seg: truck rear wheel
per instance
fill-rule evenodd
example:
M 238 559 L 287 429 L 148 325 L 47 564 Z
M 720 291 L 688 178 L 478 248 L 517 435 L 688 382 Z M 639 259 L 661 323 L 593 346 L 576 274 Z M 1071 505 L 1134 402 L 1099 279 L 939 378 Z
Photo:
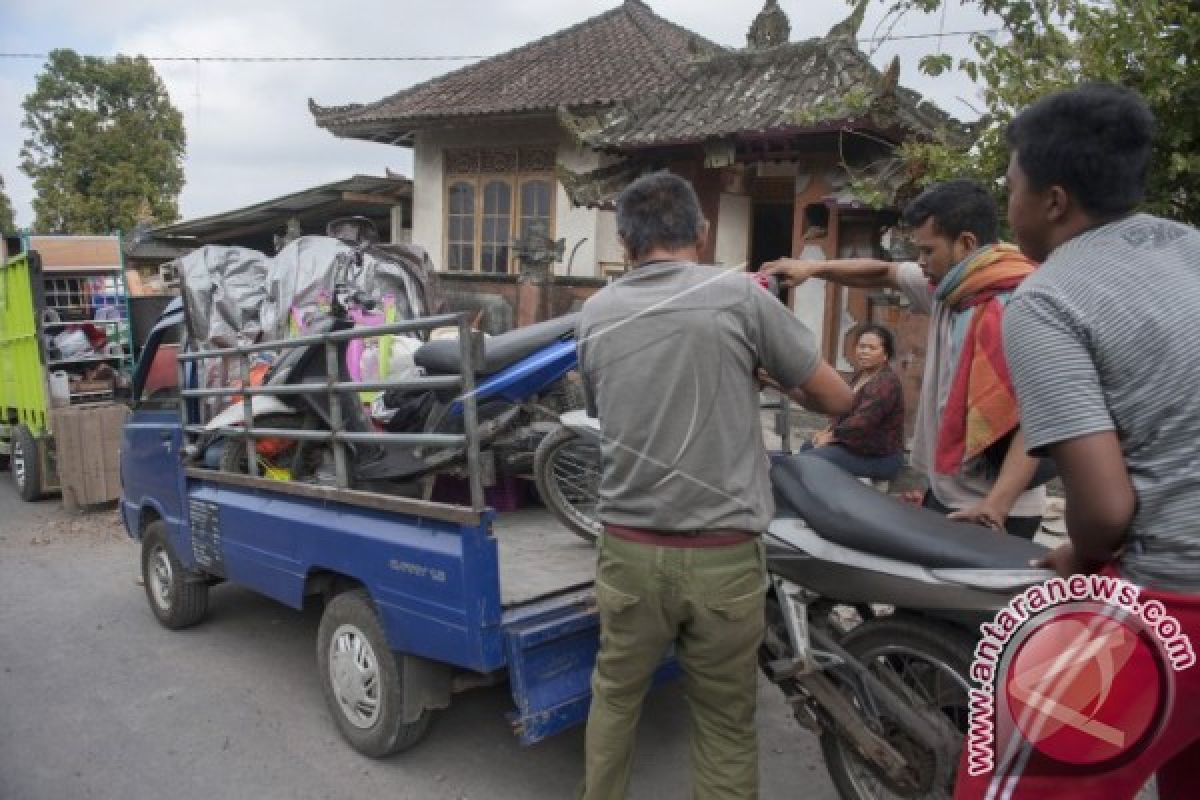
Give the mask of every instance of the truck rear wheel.
M 382 758 L 412 747 L 422 739 L 430 726 L 431 712 L 425 709 L 413 717 L 404 706 L 404 696 L 397 657 L 389 647 L 375 608 L 366 590 L 358 589 L 340 593 L 326 606 L 319 625 L 317 646 L 318 668 L 324 695 L 341 733 L 356 750 L 369 757 Z
M 10 468 L 16 490 L 24 501 L 33 502 L 43 497 L 42 485 L 43 481 L 41 446 L 26 425 L 18 425 L 13 428 L 11 443 Z
M 160 623 L 165 627 L 173 630 L 185 628 L 197 623 L 206 615 L 208 604 L 208 585 L 190 578 L 182 564 L 172 551 L 168 540 L 166 526 L 162 520 L 156 520 L 148 525 L 143 533 L 141 563 L 144 588 L 152 611 Z

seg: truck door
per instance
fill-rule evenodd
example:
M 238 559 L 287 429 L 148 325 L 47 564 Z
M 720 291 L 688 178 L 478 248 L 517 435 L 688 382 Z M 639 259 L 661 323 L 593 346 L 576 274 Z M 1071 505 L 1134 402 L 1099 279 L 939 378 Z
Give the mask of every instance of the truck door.
M 122 511 L 133 534 L 139 533 L 132 525 L 141 509 L 151 506 L 165 521 L 173 538 L 182 533 L 184 514 L 184 482 L 180 452 L 184 441 L 179 408 L 178 355 L 183 313 L 172 313 L 170 306 L 148 338 L 134 376 L 134 409 L 124 429 L 121 457 L 122 485 Z

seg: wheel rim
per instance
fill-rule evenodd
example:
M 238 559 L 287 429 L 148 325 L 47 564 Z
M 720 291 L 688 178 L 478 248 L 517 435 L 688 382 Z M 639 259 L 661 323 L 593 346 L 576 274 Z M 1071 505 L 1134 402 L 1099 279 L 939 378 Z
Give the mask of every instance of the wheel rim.
M 368 729 L 376 723 L 381 711 L 380 674 L 379 663 L 371 645 L 361 630 L 351 624 L 343 624 L 334 633 L 329 653 L 329 672 L 334 694 L 342 714 L 351 724 L 360 729 Z
M 890 645 L 869 650 L 861 655 L 862 661 L 874 670 L 891 669 L 913 693 L 922 700 L 922 711 L 938 711 L 946 715 L 952 724 L 965 734 L 968 714 L 969 686 L 965 678 L 944 661 L 919 650 L 899 645 Z M 847 776 L 860 797 L 885 799 L 917 796 L 912 794 L 901 795 L 888 788 L 862 759 L 838 738 L 836 744 L 841 753 Z M 923 796 L 929 798 L 950 798 L 950 788 L 933 786 Z
M 596 536 L 602 532 L 602 524 L 597 516 L 602 458 L 599 446 L 581 437 L 576 437 L 557 446 L 549 456 L 550 491 L 555 495 L 556 505 L 578 526 Z
M 19 490 L 24 487 L 26 475 L 26 462 L 24 452 L 19 440 L 15 439 L 12 442 L 10 456 L 10 467 L 16 484 Z
M 173 569 L 169 555 L 164 547 L 160 545 L 153 548 L 148 560 L 146 581 L 151 593 L 152 598 L 158 608 L 165 612 L 170 610 L 172 603 Z

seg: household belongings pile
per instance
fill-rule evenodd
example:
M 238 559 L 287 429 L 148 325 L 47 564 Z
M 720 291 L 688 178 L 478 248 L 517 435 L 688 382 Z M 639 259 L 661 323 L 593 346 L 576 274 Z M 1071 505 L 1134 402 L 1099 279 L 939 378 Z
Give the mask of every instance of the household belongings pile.
M 357 326 L 372 326 L 440 313 L 445 302 L 431 261 L 422 247 L 403 244 L 353 244 L 327 236 L 303 236 L 289 243 L 274 258 L 244 247 L 205 246 L 176 260 L 175 265 L 181 278 L 192 350 L 204 351 L 302 335 L 315 318 L 329 313 L 336 288 L 343 288 L 342 296 L 355 299 L 347 310 Z M 421 342 L 417 337 L 390 336 L 352 341 L 346 351 L 348 372 L 356 380 L 379 378 L 404 379 L 422 374 L 411 356 Z M 236 358 L 204 359 L 198 384 L 204 388 L 241 386 L 240 364 Z M 262 383 L 278 353 L 261 353 L 251 361 L 250 384 Z M 379 421 L 387 422 L 395 411 L 386 407 L 381 396 L 365 395 Z M 208 402 L 201 413 L 206 421 L 231 403 L 229 397 Z

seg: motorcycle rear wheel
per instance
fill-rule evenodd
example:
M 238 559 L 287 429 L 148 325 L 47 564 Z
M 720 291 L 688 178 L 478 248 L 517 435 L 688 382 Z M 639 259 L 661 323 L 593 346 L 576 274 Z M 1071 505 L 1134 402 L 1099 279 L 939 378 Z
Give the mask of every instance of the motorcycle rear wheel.
M 602 462 L 599 446 L 563 426 L 547 435 L 540 443 L 534 457 L 534 474 L 537 490 L 547 508 L 572 532 L 590 542 L 595 542 L 602 531 L 602 524 L 596 515 Z
M 225 443 L 220 462 L 220 471 L 243 475 L 249 474 L 246 443 L 244 438 L 229 438 Z M 254 423 L 256 428 L 299 430 L 304 428 L 304 417 L 292 414 L 267 414 L 255 419 Z M 266 459 L 262 453 L 258 454 L 260 473 L 267 467 L 290 470 L 297 441 L 288 439 L 281 452 L 273 459 Z M 317 468 L 320 461 L 321 451 L 326 445 L 309 443 L 306 449 L 302 475 L 291 475 L 289 479 L 296 480 L 305 477 Z
M 847 651 L 873 670 L 892 670 L 908 688 L 925 701 L 925 710 L 942 712 L 965 737 L 968 721 L 970 664 L 973 657 L 974 641 L 964 632 L 940 623 L 900 616 L 889 616 L 868 620 L 847 634 L 840 643 Z M 953 786 L 927 785 L 917 792 L 901 792 L 887 785 L 847 743 L 830 731 L 821 736 L 821 748 L 830 776 L 843 800 L 889 800 L 896 798 L 950 799 L 953 794 Z M 891 732 L 888 737 L 894 747 L 920 761 L 923 756 L 918 746 Z

